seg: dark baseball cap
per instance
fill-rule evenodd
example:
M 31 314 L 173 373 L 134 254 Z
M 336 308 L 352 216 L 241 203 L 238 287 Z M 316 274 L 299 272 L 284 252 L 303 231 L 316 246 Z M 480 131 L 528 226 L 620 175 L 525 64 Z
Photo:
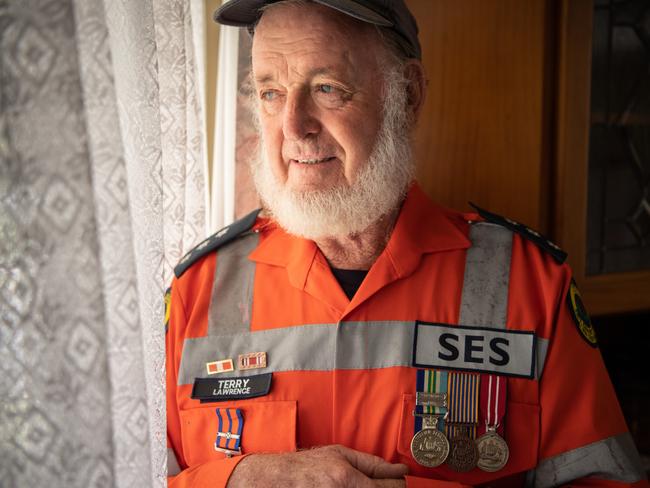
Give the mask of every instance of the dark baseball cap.
M 421 59 L 421 49 L 418 37 L 418 27 L 415 19 L 405 4 L 403 0 L 312 0 L 313 2 L 330 7 L 359 20 L 392 30 L 397 35 L 393 36 L 407 57 Z M 279 0 L 230 0 L 219 8 L 214 15 L 214 20 L 222 24 L 241 27 L 253 27 L 258 21 L 261 14 L 260 9 L 266 5 L 274 3 Z

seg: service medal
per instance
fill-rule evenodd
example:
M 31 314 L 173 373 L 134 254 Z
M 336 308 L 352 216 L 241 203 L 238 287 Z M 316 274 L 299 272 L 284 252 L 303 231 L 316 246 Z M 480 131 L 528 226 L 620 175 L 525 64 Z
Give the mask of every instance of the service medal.
M 506 465 L 509 458 L 509 449 L 505 440 L 493 430 L 489 430 L 477 440 L 477 445 L 479 457 L 477 465 L 481 470 L 488 472 L 495 472 L 500 470 Z
M 485 383 L 486 389 L 482 405 L 482 409 L 485 413 L 485 423 L 486 429 L 485 433 L 476 441 L 479 453 L 479 459 L 477 465 L 481 470 L 488 472 L 495 472 L 501 470 L 507 464 L 509 457 L 509 449 L 505 440 L 497 433 L 497 429 L 502 422 L 505 416 L 506 394 L 507 383 L 505 379 L 497 376 L 490 375 Z
M 433 468 L 438 466 L 445 462 L 449 453 L 450 447 L 449 442 L 444 434 L 435 428 L 425 428 L 415 434 L 411 442 L 411 452 L 416 462 L 421 465 L 426 467 Z
M 450 440 L 450 450 L 446 461 L 448 466 L 455 471 L 460 472 L 466 472 L 470 471 L 476 467 L 479 459 L 479 451 L 474 440 L 464 435 L 457 435 Z
M 442 372 L 430 370 L 418 370 L 417 377 L 416 410 L 412 413 L 416 418 L 414 435 L 411 442 L 411 453 L 416 462 L 423 466 L 432 468 L 441 465 L 446 459 L 449 453 L 449 443 L 446 435 L 442 432 L 447 414 L 447 372 Z
M 449 407 L 448 421 L 446 425 L 446 433 L 450 440 L 450 452 L 446 462 L 449 468 L 458 472 L 468 472 L 475 468 L 478 460 L 478 453 L 475 442 L 479 413 L 480 376 L 478 374 L 450 372 L 448 381 Z

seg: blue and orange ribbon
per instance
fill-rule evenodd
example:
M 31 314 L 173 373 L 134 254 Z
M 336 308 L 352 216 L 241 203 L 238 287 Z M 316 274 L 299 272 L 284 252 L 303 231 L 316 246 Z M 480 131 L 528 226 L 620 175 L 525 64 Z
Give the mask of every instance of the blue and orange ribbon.
M 216 412 L 218 420 L 218 431 L 214 446 L 215 450 L 222 451 L 229 455 L 240 454 L 241 450 L 240 446 L 244 420 L 240 409 L 224 408 L 216 408 Z

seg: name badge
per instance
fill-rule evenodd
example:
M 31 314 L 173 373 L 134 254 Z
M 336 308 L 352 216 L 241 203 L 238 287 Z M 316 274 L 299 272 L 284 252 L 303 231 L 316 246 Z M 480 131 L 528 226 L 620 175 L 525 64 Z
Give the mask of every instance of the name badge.
M 481 327 L 459 326 L 446 324 L 418 322 L 415 329 L 412 361 L 413 367 L 433 369 L 447 369 L 491 373 L 531 379 L 534 375 L 536 348 L 536 335 L 532 332 L 507 330 Z
M 263 374 L 244 377 L 218 378 L 195 378 L 191 396 L 192 399 L 198 399 L 203 403 L 228 401 L 245 399 L 263 396 L 269 393 L 271 385 L 272 373 Z

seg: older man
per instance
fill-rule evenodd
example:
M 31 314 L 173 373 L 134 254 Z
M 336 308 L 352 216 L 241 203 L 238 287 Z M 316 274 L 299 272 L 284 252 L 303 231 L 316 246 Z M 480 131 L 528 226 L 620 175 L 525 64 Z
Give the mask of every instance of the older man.
M 267 215 L 252 214 L 204 241 L 179 264 L 171 291 L 167 343 L 167 394 L 170 486 L 362 486 L 531 485 L 549 487 L 570 482 L 617 486 L 644 482 L 634 448 L 598 352 L 593 331 L 560 250 L 523 226 L 486 212 L 460 214 L 433 205 L 414 182 L 409 137 L 423 101 L 425 85 L 415 21 L 401 0 L 341 0 L 291 1 L 233 0 L 218 11 L 217 21 L 253 29 L 252 80 L 262 144 L 252 169 Z

